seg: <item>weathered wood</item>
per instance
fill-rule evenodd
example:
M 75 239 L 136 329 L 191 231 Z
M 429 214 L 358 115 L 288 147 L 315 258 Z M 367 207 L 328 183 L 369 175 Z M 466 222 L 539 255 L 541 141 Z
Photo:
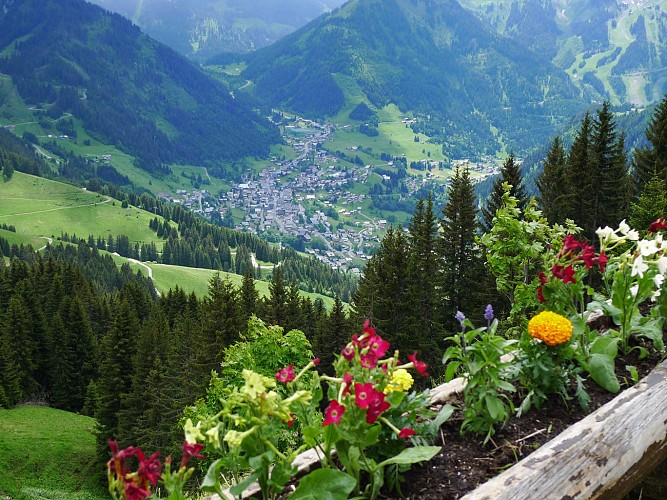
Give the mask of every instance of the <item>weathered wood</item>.
M 463 498 L 469 500 L 510 500 L 620 498 L 631 489 L 638 480 L 667 457 L 667 360 L 636 385 L 626 390 L 604 406 L 567 429 L 527 457 L 498 476 L 483 484 Z

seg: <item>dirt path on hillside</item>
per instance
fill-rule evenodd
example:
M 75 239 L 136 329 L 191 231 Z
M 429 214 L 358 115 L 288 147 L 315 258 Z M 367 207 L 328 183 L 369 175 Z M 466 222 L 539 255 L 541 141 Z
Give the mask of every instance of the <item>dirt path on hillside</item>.
M 97 202 L 80 205 L 65 207 L 61 207 L 39 210 L 27 212 L 7 214 L 8 215 L 0 215 L 0 218 L 27 215 L 31 215 L 40 213 L 44 213 L 54 211 L 80 208 L 85 207 L 98 205 L 99 204 L 108 203 L 112 201 L 112 197 L 106 197 L 105 201 L 99 201 Z M 11 198 L 14 199 L 26 199 L 30 200 L 34 198 Z

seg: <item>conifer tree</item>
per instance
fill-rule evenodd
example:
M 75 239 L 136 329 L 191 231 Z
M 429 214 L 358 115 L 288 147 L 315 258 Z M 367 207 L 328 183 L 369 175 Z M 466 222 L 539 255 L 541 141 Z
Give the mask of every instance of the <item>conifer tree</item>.
M 14 294 L 9 300 L 8 308 L 5 312 L 4 320 L 0 332 L 8 343 L 9 349 L 19 368 L 19 381 L 22 400 L 33 396 L 38 387 L 35 376 L 37 365 L 35 358 L 37 347 L 33 337 L 34 325 L 31 319 L 30 312 L 21 294 Z
M 270 296 L 267 303 L 268 309 L 268 321 L 271 325 L 284 326 L 287 318 L 287 303 L 288 297 L 287 288 L 283 279 L 282 266 L 277 265 L 273 269 L 272 277 L 269 286 L 269 290 Z
M 243 319 L 246 324 L 250 316 L 257 313 L 257 304 L 259 300 L 259 294 L 256 288 L 252 268 L 247 268 L 245 272 L 240 290 L 240 299 Z
M 410 247 L 408 267 L 409 279 L 408 284 L 409 288 L 408 292 L 412 310 L 412 323 L 406 327 L 410 329 L 406 334 L 428 338 L 432 337 L 438 330 L 436 322 L 436 290 L 438 266 L 436 249 L 437 239 L 437 223 L 433 208 L 433 200 L 430 192 L 425 203 L 423 199 L 418 200 L 412 221 L 409 226 L 409 243 Z
M 591 166 L 591 121 L 590 114 L 586 112 L 569 151 L 566 167 L 566 182 L 564 187 L 567 194 L 566 204 L 569 208 L 567 217 L 574 220 L 576 224 L 583 228 L 583 226 L 592 227 L 591 217 L 593 206 L 591 193 L 595 190 L 596 177 Z
M 330 315 L 324 320 L 322 325 L 317 334 L 313 343 L 313 353 L 321 359 L 320 371 L 333 377 L 334 373 L 333 364 L 336 358 L 336 354 L 339 354 L 349 339 L 349 328 L 343 305 L 338 295 L 335 299 Z
M 540 191 L 540 195 L 538 199 L 544 215 L 550 224 L 559 223 L 564 223 L 568 215 L 569 210 L 568 203 L 568 196 L 565 188 L 566 184 L 566 169 L 567 159 L 564 147 L 560 137 L 556 136 L 553 140 L 551 146 L 543 163 L 543 169 L 536 182 L 537 187 Z
M 667 96 L 666 94 L 658 105 L 646 129 L 645 134 L 649 144 L 647 146 L 635 149 L 632 164 L 635 186 L 635 194 L 638 196 L 642 191 L 647 183 L 656 175 L 667 182 Z
M 52 319 L 50 325 L 54 348 L 50 377 L 52 381 L 50 395 L 50 401 L 55 407 L 69 411 L 74 411 L 78 410 L 75 399 L 72 393 L 72 388 L 76 386 L 75 378 L 79 369 L 78 361 L 74 351 L 74 343 L 71 335 L 65 325 L 59 312 Z
M 481 223 L 483 231 L 487 232 L 491 229 L 496 212 L 502 206 L 502 198 L 504 193 L 503 184 L 508 182 L 512 187 L 510 194 L 518 199 L 521 210 L 525 207 L 528 201 L 528 197 L 524 185 L 520 166 L 517 162 L 513 152 L 510 152 L 501 169 L 499 177 L 495 181 L 487 202 L 481 211 L 482 215 L 482 219 Z
M 656 173 L 648 182 L 644 184 L 640 195 L 637 201 L 631 205 L 631 214 L 629 220 L 631 226 L 638 229 L 646 230 L 650 224 L 667 213 L 667 181 Z
M 208 294 L 204 301 L 204 335 L 211 343 L 209 348 L 215 354 L 214 361 L 217 365 L 222 361 L 224 348 L 228 346 L 239 339 L 240 335 L 245 329 L 240 302 L 238 298 L 238 290 L 227 278 L 221 279 L 218 273 L 210 279 Z
M 0 406 L 8 408 L 22 401 L 21 378 L 21 370 L 12 347 L 12 342 L 8 334 L 0 330 Z
M 462 171 L 457 167 L 448 190 L 448 201 L 443 210 L 438 252 L 442 260 L 441 295 L 443 304 L 440 320 L 449 330 L 454 326 L 454 316 L 457 311 L 464 311 L 470 316 L 478 307 L 481 299 L 480 294 L 481 277 L 484 275 L 482 258 L 480 250 L 474 241 L 479 229 L 475 191 L 467 169 Z

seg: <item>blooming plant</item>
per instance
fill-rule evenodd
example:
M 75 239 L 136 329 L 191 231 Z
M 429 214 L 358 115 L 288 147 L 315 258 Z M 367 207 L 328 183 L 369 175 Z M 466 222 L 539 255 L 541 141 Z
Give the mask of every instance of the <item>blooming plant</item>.
M 461 326 L 461 332 L 446 339 L 453 344 L 445 351 L 443 362 L 446 366 L 445 376 L 447 381 L 453 379 L 457 374 L 461 374 L 467 382 L 464 392 L 464 402 L 462 432 L 470 431 L 476 434 L 485 434 L 484 444 L 488 441 L 494 433 L 497 424 L 508 420 L 514 410 L 514 406 L 508 394 L 516 391 L 515 386 L 509 381 L 511 361 L 503 357 L 517 341 L 508 339 L 496 334 L 498 320 L 493 317 L 492 307 L 488 305 L 485 312 L 486 326 L 475 329 L 472 323 L 460 311 L 455 315 Z
M 175 473 L 171 471 L 172 460 L 170 456 L 165 460 L 164 469 L 157 452 L 146 458 L 142 450 L 131 446 L 119 451 L 117 442 L 110 440 L 109 444 L 113 457 L 107 462 L 107 471 L 109 491 L 114 500 L 139 500 L 151 497 L 151 488 L 156 487 L 159 482 L 163 484 L 170 500 L 186 500 L 183 489 L 186 482 L 194 472 L 194 467 L 187 466 L 189 460 L 193 458 L 201 459 L 205 458 L 200 452 L 204 446 L 200 444 L 190 444 L 186 440 L 183 444 L 183 457 L 179 469 Z M 127 461 L 135 456 L 138 462 L 138 467 L 136 471 L 132 471 L 128 468 Z
M 428 375 L 428 367 L 418 359 L 416 353 L 408 354 L 408 363 L 400 363 L 398 351 L 387 357 L 391 345 L 366 322 L 361 335 L 354 335 L 334 364 L 336 377 L 321 376 L 328 385 L 328 404 L 321 427 L 304 429 L 304 435 L 311 440 L 311 445 L 321 448 L 325 467 L 335 466 L 329 459 L 334 449 L 347 474 L 353 478 L 352 493 L 375 499 L 386 480 L 393 487 L 399 487 L 398 473 L 412 463 L 430 459 L 439 451 L 439 447 L 422 445 L 451 413 L 451 407 L 445 407 L 435 421 L 426 421 L 435 415 L 428 409 L 428 392 L 406 392 L 412 388 L 414 380 L 408 369 L 424 376 Z M 390 477 L 386 477 L 385 468 L 391 471 Z M 300 485 L 296 492 L 305 492 Z M 363 477 L 369 479 L 364 486 Z M 408 448 L 410 441 L 415 445 Z

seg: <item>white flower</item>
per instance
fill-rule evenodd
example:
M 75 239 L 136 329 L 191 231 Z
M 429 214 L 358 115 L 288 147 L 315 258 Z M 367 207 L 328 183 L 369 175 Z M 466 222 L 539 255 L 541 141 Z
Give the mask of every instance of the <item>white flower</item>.
M 660 274 L 663 275 L 667 272 L 667 256 L 663 255 L 657 261 L 658 269 Z
M 644 263 L 641 254 L 635 258 L 632 267 L 631 276 L 636 276 L 643 277 L 644 272 L 648 271 L 648 264 Z
M 627 235 L 630 230 L 631 230 L 630 226 L 626 223 L 625 219 L 620 222 L 618 230 L 622 235 Z
M 632 297 L 636 297 L 638 292 L 639 286 L 640 285 L 635 285 L 630 288 L 630 292 L 632 296 Z
M 639 234 L 637 230 L 629 230 L 627 234 L 625 235 L 626 239 L 630 240 L 631 241 L 635 241 L 639 240 Z
M 652 255 L 658 252 L 659 248 L 655 240 L 640 240 L 637 244 L 640 253 L 642 257 L 647 257 Z
M 616 242 L 619 239 L 614 230 L 608 226 L 596 229 L 596 233 L 599 238 L 600 242 L 603 243 L 607 242 L 612 243 Z
M 653 280 L 658 291 L 660 290 L 665 279 L 663 275 L 659 274 L 658 274 L 654 276 Z

